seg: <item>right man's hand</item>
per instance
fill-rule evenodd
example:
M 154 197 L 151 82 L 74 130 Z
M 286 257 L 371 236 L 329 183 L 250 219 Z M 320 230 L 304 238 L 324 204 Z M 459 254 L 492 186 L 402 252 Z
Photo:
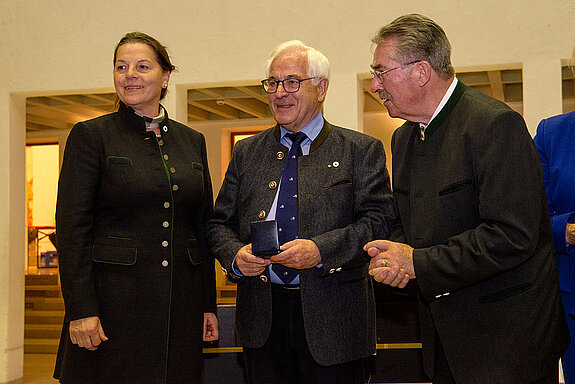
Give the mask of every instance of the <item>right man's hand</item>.
M 100 320 L 98 316 L 93 316 L 70 321 L 69 330 L 70 338 L 72 342 L 80 347 L 93 351 L 97 350 L 99 345 L 104 341 L 108 340 L 101 325 Z
M 366 244 L 363 249 L 372 257 L 369 268 L 369 272 L 375 280 L 384 284 L 394 287 L 404 288 L 407 284 L 409 280 L 415 278 L 415 274 L 413 262 L 413 248 L 405 244 L 393 242 L 386 240 L 375 240 Z

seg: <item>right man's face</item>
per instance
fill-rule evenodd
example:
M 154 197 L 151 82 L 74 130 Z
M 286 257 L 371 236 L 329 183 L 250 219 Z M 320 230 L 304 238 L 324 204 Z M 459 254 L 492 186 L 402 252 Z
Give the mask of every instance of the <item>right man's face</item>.
M 390 116 L 409 120 L 409 116 L 410 104 L 413 99 L 410 95 L 409 89 L 411 84 L 410 77 L 412 66 L 409 66 L 391 71 L 383 76 L 383 83 L 380 83 L 376 77 L 373 78 L 371 84 L 371 91 L 378 94 L 384 105 L 388 111 Z M 391 59 L 390 54 L 396 46 L 391 42 L 384 42 L 375 48 L 372 67 L 375 71 L 383 71 L 399 67 L 404 64 Z

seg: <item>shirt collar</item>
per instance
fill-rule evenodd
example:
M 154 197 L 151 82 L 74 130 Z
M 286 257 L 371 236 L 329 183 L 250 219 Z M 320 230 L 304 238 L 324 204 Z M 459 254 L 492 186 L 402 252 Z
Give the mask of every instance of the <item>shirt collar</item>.
M 452 95 L 454 91 L 457 84 L 458 80 L 455 76 L 453 80 L 442 99 L 431 118 L 427 124 L 420 123 L 420 127 L 426 128 L 431 122 L 439 113 L 444 107 L 445 106 Z
M 303 128 L 299 131 L 306 134 L 307 138 L 311 141 L 315 140 L 321 131 L 323 127 L 324 123 L 324 119 L 321 113 L 320 113 L 315 117 Z M 284 128 L 280 126 L 281 134 L 281 140 L 286 136 L 285 135 L 291 132 Z
M 143 118 L 145 122 L 146 130 L 155 132 L 156 136 L 161 136 L 160 124 L 162 123 L 165 118 L 165 111 L 164 107 L 160 105 L 159 112 L 158 116 L 152 118 L 139 114 L 138 112 L 134 111 L 135 114 Z M 163 133 L 167 133 L 167 126 L 162 127 L 164 131 Z
M 157 117 L 152 118 L 142 115 L 135 111 L 134 112 L 137 116 L 143 117 L 146 122 L 147 125 L 153 124 L 158 125 L 164 120 L 165 116 L 164 107 L 160 105 L 159 113 Z

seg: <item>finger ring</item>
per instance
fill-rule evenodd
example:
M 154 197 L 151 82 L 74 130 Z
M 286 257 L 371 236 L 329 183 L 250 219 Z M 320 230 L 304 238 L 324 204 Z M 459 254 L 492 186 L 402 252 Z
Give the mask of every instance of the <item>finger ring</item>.
M 384 260 L 381 261 L 381 266 L 383 267 L 387 267 L 387 262 Z

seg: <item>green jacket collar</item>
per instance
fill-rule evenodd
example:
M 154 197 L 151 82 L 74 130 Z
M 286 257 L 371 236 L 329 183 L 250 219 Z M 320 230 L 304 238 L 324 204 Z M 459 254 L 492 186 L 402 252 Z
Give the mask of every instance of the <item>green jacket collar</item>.
M 435 130 L 440 127 L 451 113 L 461 98 L 467 88 L 459 79 L 453 93 L 446 104 L 436 117 L 432 120 L 425 130 L 425 137 L 427 138 L 432 135 Z

